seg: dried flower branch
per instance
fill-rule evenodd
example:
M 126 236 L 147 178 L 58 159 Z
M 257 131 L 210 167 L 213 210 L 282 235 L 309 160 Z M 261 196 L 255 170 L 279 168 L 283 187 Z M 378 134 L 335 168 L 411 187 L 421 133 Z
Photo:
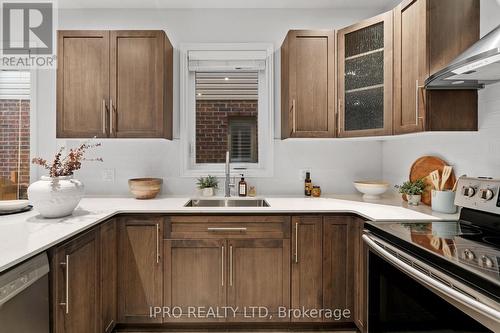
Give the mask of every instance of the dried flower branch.
M 38 158 L 33 158 L 32 163 L 43 167 L 49 171 L 49 176 L 52 177 L 68 176 L 72 175 L 77 170 L 81 169 L 82 161 L 86 161 L 103 162 L 103 159 L 101 158 L 86 159 L 84 156 L 87 150 L 93 148 L 100 147 L 102 143 L 96 143 L 92 144 L 85 142 L 78 147 L 74 149 L 70 149 L 67 155 L 62 158 L 62 155 L 65 148 L 61 147 L 55 156 L 53 162 L 49 165 L 46 159 Z

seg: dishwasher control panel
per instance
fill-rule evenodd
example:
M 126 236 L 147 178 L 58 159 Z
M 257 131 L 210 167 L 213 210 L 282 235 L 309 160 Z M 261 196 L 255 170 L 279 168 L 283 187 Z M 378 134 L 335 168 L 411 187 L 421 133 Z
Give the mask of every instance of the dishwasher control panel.
M 30 286 L 42 277 L 49 273 L 49 267 L 47 255 L 44 253 L 33 258 L 28 261 L 17 266 L 9 270 L 4 273 L 0 273 L 0 307 L 14 297 Z

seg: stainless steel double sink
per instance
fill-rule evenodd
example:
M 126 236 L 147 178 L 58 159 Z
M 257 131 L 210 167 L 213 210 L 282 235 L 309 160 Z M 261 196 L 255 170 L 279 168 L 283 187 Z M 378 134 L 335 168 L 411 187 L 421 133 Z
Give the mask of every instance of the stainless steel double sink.
M 269 203 L 263 199 L 246 199 L 230 198 L 225 199 L 192 199 L 187 202 L 183 207 L 270 207 Z

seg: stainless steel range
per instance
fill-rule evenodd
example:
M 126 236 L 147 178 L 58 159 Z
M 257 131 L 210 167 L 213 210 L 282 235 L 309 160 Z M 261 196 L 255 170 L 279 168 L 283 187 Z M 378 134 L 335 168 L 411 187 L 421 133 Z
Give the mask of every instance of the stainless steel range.
M 368 332 L 500 332 L 500 180 L 481 178 L 460 178 L 458 186 L 455 202 L 461 209 L 459 221 L 439 222 L 426 221 L 407 223 L 381 222 L 367 223 L 363 239 L 367 246 Z

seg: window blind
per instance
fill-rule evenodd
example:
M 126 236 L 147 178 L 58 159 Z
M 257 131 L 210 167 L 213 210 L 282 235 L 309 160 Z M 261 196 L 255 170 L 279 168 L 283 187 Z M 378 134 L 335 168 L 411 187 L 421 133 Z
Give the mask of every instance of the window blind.
M 26 100 L 30 100 L 31 95 L 30 71 L 10 71 L 0 70 L 0 99 L 9 99 Z
M 231 161 L 243 163 L 257 163 L 257 126 L 255 117 L 243 117 L 241 118 L 230 118 L 229 123 L 230 147 L 231 157 Z

